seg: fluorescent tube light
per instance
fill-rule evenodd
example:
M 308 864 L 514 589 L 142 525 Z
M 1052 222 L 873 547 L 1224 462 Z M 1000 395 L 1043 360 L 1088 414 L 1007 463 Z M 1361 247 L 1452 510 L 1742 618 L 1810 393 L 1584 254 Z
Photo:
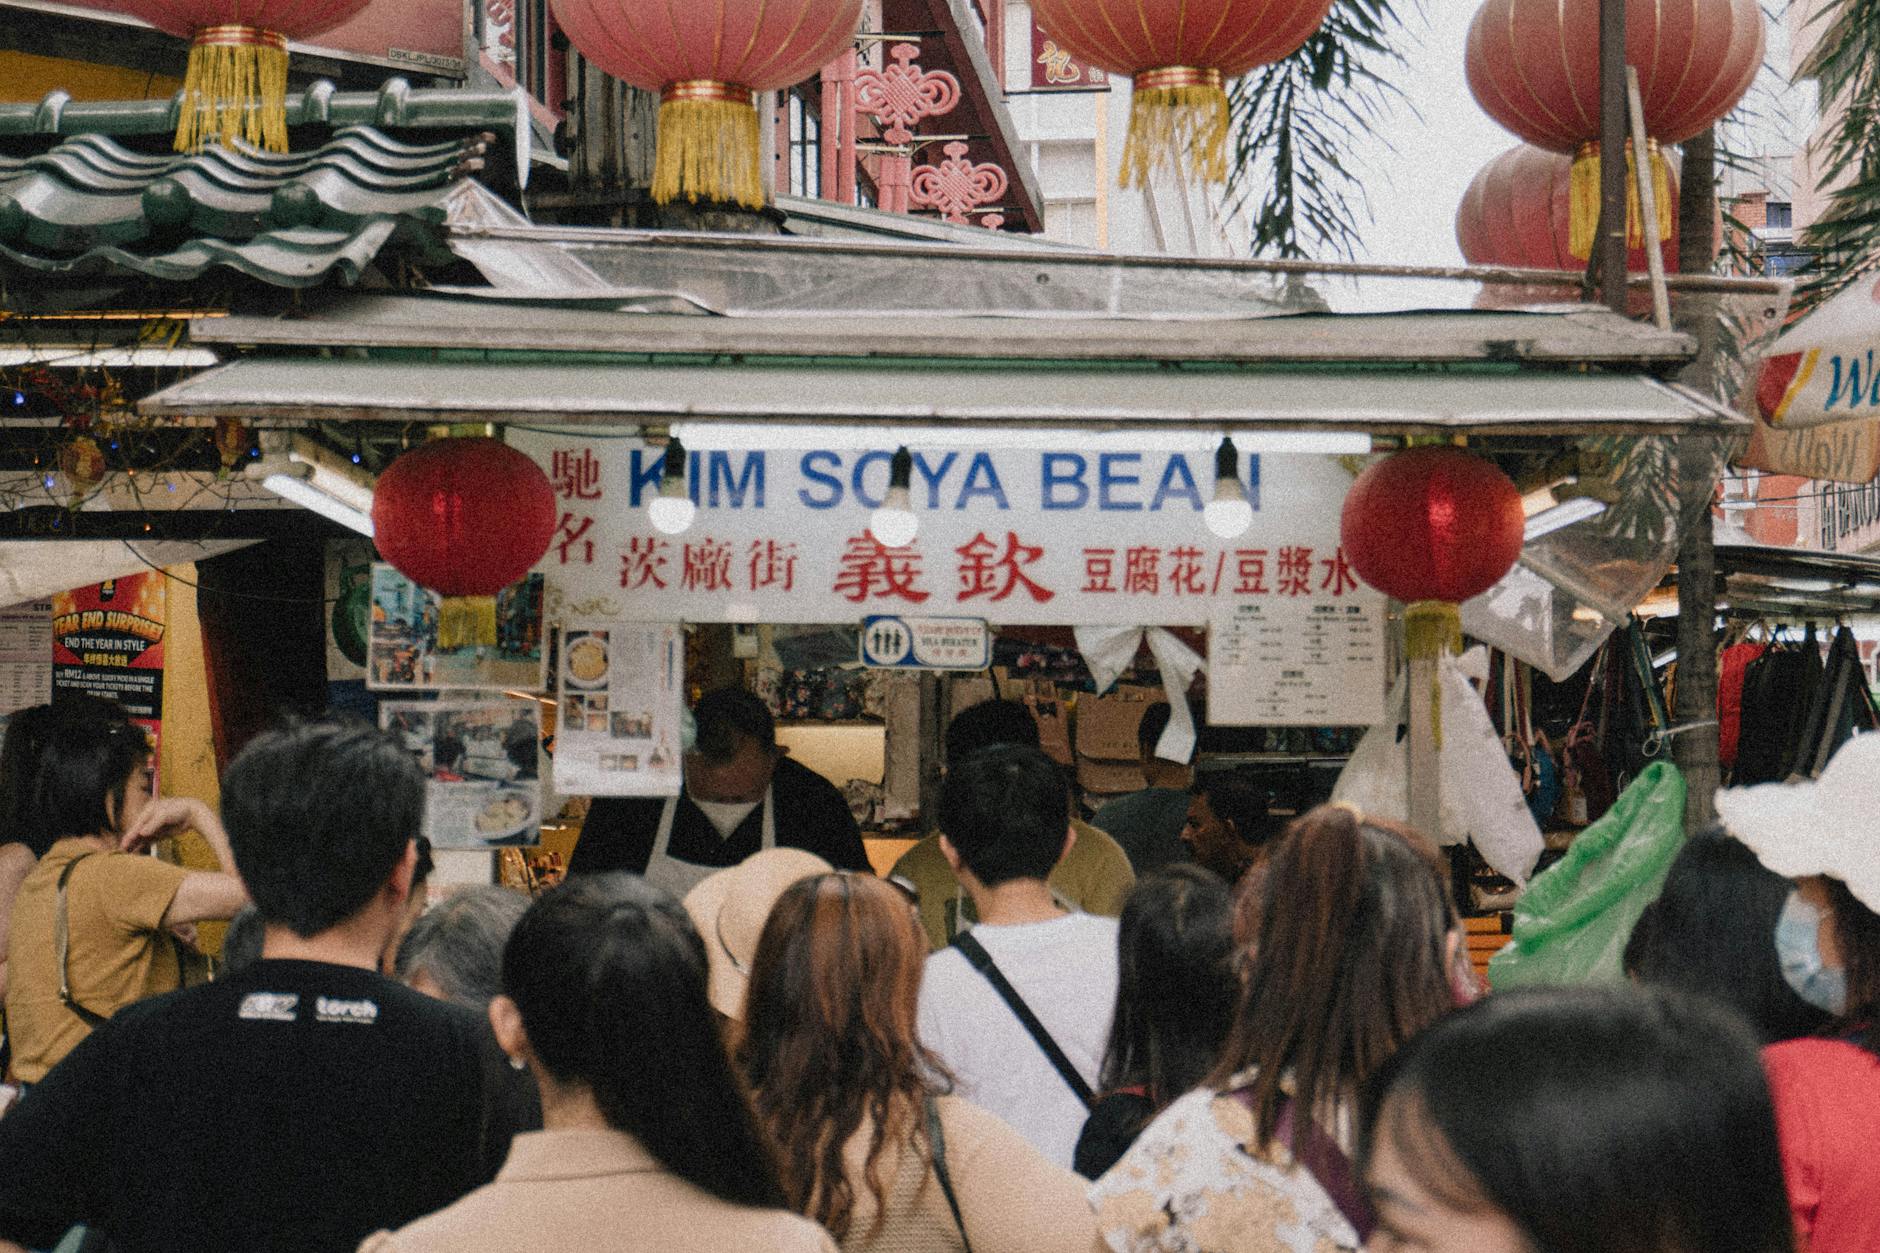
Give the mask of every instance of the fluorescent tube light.
M 1607 508 L 1606 503 L 1592 496 L 1571 497 L 1566 501 L 1537 513 L 1527 519 L 1524 529 L 1524 542 L 1529 542 L 1574 524 L 1602 514 Z
M 283 498 L 369 537 L 374 535 L 374 528 L 370 513 L 358 509 L 321 490 L 310 481 L 312 472 L 310 467 L 304 476 L 296 474 L 294 468 L 274 468 L 262 478 L 262 486 Z

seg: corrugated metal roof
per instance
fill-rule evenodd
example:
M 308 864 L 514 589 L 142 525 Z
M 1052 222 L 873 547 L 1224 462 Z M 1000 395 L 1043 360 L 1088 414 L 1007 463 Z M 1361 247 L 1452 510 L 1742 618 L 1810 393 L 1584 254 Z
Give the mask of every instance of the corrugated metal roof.
M 867 422 L 892 425 L 954 422 L 1098 428 L 1196 426 L 1227 430 L 1273 428 L 1391 433 L 1436 432 L 1612 434 L 1693 430 L 1735 433 L 1748 421 L 1682 387 L 1639 376 L 1489 369 L 1421 371 L 1375 369 L 1143 368 L 1134 365 L 1086 364 L 1043 369 L 1027 364 L 825 362 L 588 364 L 536 364 L 511 360 L 417 361 L 249 358 L 185 379 L 142 403 L 143 413 L 166 416 L 235 416 L 266 420 L 337 420 L 664 423 L 680 419 L 778 423 Z

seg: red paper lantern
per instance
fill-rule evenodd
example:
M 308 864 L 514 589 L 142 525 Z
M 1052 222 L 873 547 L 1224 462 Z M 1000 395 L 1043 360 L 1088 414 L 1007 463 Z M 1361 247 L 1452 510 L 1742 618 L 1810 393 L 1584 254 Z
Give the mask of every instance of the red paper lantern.
M 1579 259 L 1589 255 L 1598 213 L 1598 140 L 1600 135 L 1598 5 L 1588 0 L 1486 0 L 1470 26 L 1465 61 L 1470 90 L 1487 113 L 1518 136 L 1538 146 L 1575 155 L 1570 210 L 1570 251 Z M 1659 0 L 1628 5 L 1625 60 L 1638 70 L 1645 129 L 1654 144 L 1680 142 L 1699 133 L 1727 113 L 1746 92 L 1763 60 L 1763 18 L 1757 0 Z M 1654 151 L 1654 177 L 1661 236 L 1668 236 L 1674 216 L 1661 160 Z M 1636 191 L 1631 191 L 1628 240 L 1638 239 Z
M 1191 170 L 1210 183 L 1225 180 L 1229 121 L 1225 82 L 1295 52 L 1317 29 L 1331 8 L 1331 0 L 1033 0 L 1032 13 L 1041 30 L 1080 60 L 1133 80 L 1131 117 L 1122 170 L 1123 186 L 1145 185 L 1156 166 L 1188 154 Z
M 863 0 L 721 0 L 707 4 L 635 3 L 624 0 L 550 0 L 554 18 L 578 50 L 603 71 L 634 86 L 661 94 L 652 196 L 661 205 L 677 199 L 731 201 L 756 209 L 764 203 L 759 162 L 759 121 L 752 102 L 754 92 L 783 89 L 810 77 L 848 47 L 861 20 Z
M 1519 492 L 1511 480 L 1491 463 L 1453 446 L 1410 448 L 1371 465 L 1356 479 L 1343 504 L 1340 541 L 1354 569 L 1367 584 L 1403 602 L 1436 601 L 1459 604 L 1493 587 L 1517 561 L 1523 544 L 1524 519 Z
M 111 6 L 139 17 L 162 31 L 191 41 L 175 147 L 179 151 L 195 151 L 215 138 L 231 145 L 236 138 L 273 151 L 287 151 L 285 107 L 289 40 L 305 40 L 336 27 L 362 11 L 370 0 L 118 0 Z
M 1572 254 L 1569 240 L 1570 156 L 1522 144 L 1496 157 L 1477 174 L 1458 206 L 1455 227 L 1457 241 L 1465 260 L 1474 265 L 1576 270 L 1582 265 Z M 1661 253 L 1666 273 L 1677 271 L 1678 236 L 1674 217 L 1672 234 L 1662 242 Z M 1640 272 L 1649 268 L 1642 244 L 1628 251 L 1627 269 Z M 1674 203 L 1678 194 L 1677 162 L 1668 167 L 1670 197 Z
M 526 574 L 546 551 L 559 521 L 554 489 L 540 468 L 526 455 L 492 438 L 441 438 L 398 456 L 377 479 L 372 512 L 376 544 L 383 558 L 416 583 L 450 597 L 491 597 Z

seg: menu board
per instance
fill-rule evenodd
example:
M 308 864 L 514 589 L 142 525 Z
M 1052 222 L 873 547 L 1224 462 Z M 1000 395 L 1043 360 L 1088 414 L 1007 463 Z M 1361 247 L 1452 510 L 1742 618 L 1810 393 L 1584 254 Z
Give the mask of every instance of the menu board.
M 1384 720 L 1386 602 L 1373 594 L 1360 594 L 1335 603 L 1283 599 L 1242 601 L 1216 609 L 1210 624 L 1208 668 L 1208 721 L 1215 725 L 1310 726 L 1372 725 Z
M 19 710 L 50 702 L 52 690 L 53 621 L 51 600 L 37 600 L 0 609 L 0 726 L 4 718 Z
M 540 733 L 540 707 L 534 699 L 479 701 L 386 701 L 380 705 L 380 723 L 412 753 L 428 779 L 422 832 L 437 849 L 482 849 L 538 843 L 541 818 L 541 791 L 537 768 Z
M 564 626 L 559 649 L 557 725 L 554 756 L 554 785 L 563 794 L 615 796 L 674 796 L 680 791 L 684 668 L 682 628 L 676 623 L 611 622 Z

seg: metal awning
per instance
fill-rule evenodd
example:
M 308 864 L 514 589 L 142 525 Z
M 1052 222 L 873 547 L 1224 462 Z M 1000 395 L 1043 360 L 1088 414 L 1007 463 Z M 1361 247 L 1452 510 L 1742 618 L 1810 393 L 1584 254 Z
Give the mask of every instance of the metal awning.
M 1742 431 L 1748 420 L 1684 387 L 1644 376 L 1488 367 L 1444 371 L 1339 367 L 1292 369 L 1079 363 L 839 362 L 541 364 L 509 360 L 365 360 L 250 357 L 187 379 L 142 402 L 142 412 L 163 417 L 234 417 L 285 422 L 329 420 L 664 424 L 674 420 L 779 423 L 873 422 L 888 425 L 946 422 L 1086 428 L 1197 426 L 1222 430 L 1270 428 L 1403 434 L 1422 432 L 1598 434 Z

